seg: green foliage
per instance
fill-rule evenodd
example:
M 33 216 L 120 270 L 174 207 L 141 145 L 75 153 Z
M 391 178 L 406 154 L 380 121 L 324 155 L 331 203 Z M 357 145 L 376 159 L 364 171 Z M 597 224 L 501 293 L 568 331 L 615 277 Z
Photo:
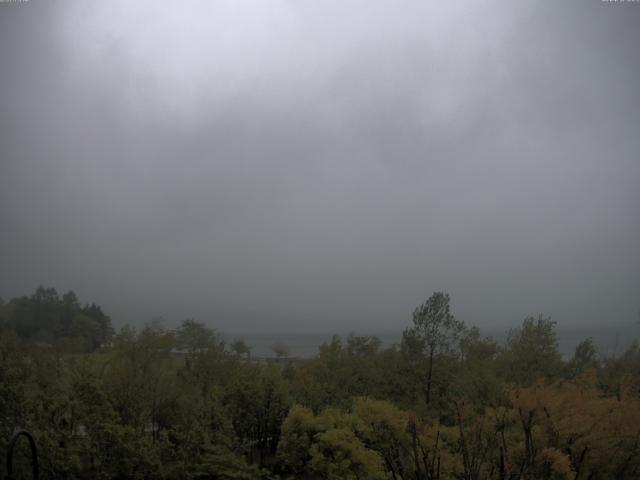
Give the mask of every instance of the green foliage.
M 124 424 L 139 428 L 149 428 L 155 434 L 162 424 L 163 416 L 170 410 L 174 394 L 175 372 L 172 368 L 172 360 L 171 351 L 174 345 L 174 336 L 172 332 L 167 331 L 156 325 L 148 325 L 139 332 L 128 328 L 122 329 L 114 339 L 112 350 L 109 354 L 104 366 L 103 385 L 111 406 Z
M 558 350 L 558 342 L 555 330 L 555 322 L 540 315 L 537 319 L 532 317 L 525 318 L 521 327 L 510 331 L 506 346 L 499 360 L 501 372 L 508 381 L 524 384 L 531 384 L 539 378 L 556 378 L 561 372 L 563 367 L 561 354 Z
M 405 353 L 407 360 L 414 368 L 416 375 L 416 382 L 421 384 L 425 402 L 429 406 L 435 389 L 441 398 L 450 380 L 449 370 L 446 366 L 457 354 L 458 340 L 464 329 L 463 322 L 456 320 L 450 311 L 450 298 L 448 294 L 443 292 L 434 292 L 425 302 L 413 311 L 413 326 L 403 333 L 402 348 Z
M 285 472 L 297 478 L 305 474 L 314 479 L 333 479 L 384 478 L 381 458 L 377 453 L 367 448 L 356 435 L 353 428 L 354 419 L 336 410 L 325 410 L 320 416 L 315 416 L 311 411 L 300 406 L 295 406 L 291 410 L 283 425 L 281 442 L 278 448 L 278 457 Z
M 479 480 L 640 479 L 640 344 L 636 341 L 618 358 L 601 358 L 590 340 L 581 343 L 568 363 L 559 356 L 554 321 L 529 318 L 511 332 L 505 346 L 482 336 L 477 328 L 466 328 L 449 313 L 449 296 L 438 291 L 414 313 L 412 328 L 405 330 L 401 345 L 383 348 L 378 337 L 349 335 L 345 340 L 338 337 L 320 347 L 316 358 L 268 364 L 250 362 L 247 345 L 238 342 L 229 353 L 213 329 L 189 319 L 174 331 L 156 322 L 139 329 L 122 328 L 107 346 L 86 354 L 96 345 L 79 347 L 74 339 L 92 338 L 93 333 L 72 336 L 86 327 L 84 317 L 109 319 L 96 306 L 80 306 L 72 292 L 60 298 L 54 290 L 40 289 L 32 296 L 0 303 L 0 447 L 3 451 L 14 429 L 25 428 L 33 433 L 39 446 L 42 479 L 240 479 L 287 480 L 300 479 Z M 19 461 L 22 474 L 27 462 Z M 39 327 L 49 321 L 48 331 Z
M 457 369 L 453 370 L 456 374 L 451 386 L 451 391 L 455 396 L 468 399 L 468 402 L 474 404 L 480 408 L 500 405 L 504 400 L 501 383 L 498 377 L 496 369 L 496 361 L 499 351 L 499 345 L 490 338 L 481 339 L 478 327 L 471 327 L 464 330 L 460 338 L 460 350 L 461 354 Z
M 70 347 L 76 351 L 94 351 L 109 341 L 113 333 L 110 319 L 97 304 L 81 305 L 74 292 L 70 291 L 60 297 L 55 289 L 39 286 L 31 297 L 21 297 L 12 299 L 8 303 L 0 304 L 0 327 L 15 331 L 21 338 L 49 344 L 64 345 L 68 351 Z
M 278 459 L 284 466 L 285 470 L 291 473 L 302 475 L 305 471 L 311 459 L 310 450 L 315 434 L 320 431 L 320 424 L 312 411 L 300 405 L 296 405 L 292 407 L 282 425 L 282 436 L 278 446 Z
M 269 456 L 275 454 L 280 437 L 280 427 L 288 412 L 291 402 L 286 384 L 279 371 L 274 367 L 268 367 L 264 368 L 251 365 L 244 365 L 236 372 L 236 376 L 224 391 L 222 400 L 228 413 L 236 435 L 244 447 L 249 453 L 254 454 L 260 463 L 265 462 Z
M 394 375 L 382 374 L 396 367 L 400 356 L 392 350 L 380 352 L 380 340 L 375 337 L 361 337 L 350 335 L 345 346 L 341 338 L 335 335 L 331 341 L 320 346 L 318 356 L 295 369 L 292 375 L 292 390 L 298 401 L 317 412 L 331 405 L 349 408 L 352 397 L 374 395 L 386 398 L 395 396 L 398 391 L 394 384 Z
M 434 292 L 427 300 L 427 301 L 415 309 L 413 313 L 413 326 L 409 331 L 414 335 L 424 351 L 431 356 L 441 354 L 451 354 L 455 351 L 459 337 L 463 330 L 464 324 L 456 319 L 450 312 L 450 297 L 447 293 L 441 292 Z
M 589 369 L 597 369 L 600 365 L 600 356 L 591 338 L 589 338 L 579 343 L 572 358 L 566 366 L 566 373 L 569 378 L 575 378 L 584 372 Z
M 384 475 L 381 460 L 376 453 L 366 448 L 353 432 L 345 428 L 334 428 L 317 434 L 310 450 L 311 459 L 309 463 L 309 470 L 319 478 L 330 480 L 353 479 L 367 478 L 372 480 L 383 479 Z
M 354 414 L 357 419 L 356 429 L 358 436 L 367 447 L 378 453 L 384 463 L 384 468 L 386 472 L 394 476 L 405 477 L 411 470 L 411 460 L 410 455 L 411 449 L 410 440 L 406 430 L 410 424 L 410 415 L 388 402 L 361 398 L 355 400 L 354 409 Z
M 5 451 L 7 443 L 15 430 L 26 424 L 27 413 L 30 409 L 27 400 L 27 383 L 30 373 L 30 366 L 24 349 L 20 344 L 17 336 L 13 331 L 0 330 L 0 451 Z
M 224 345 L 217 333 L 213 329 L 206 327 L 206 325 L 193 319 L 186 319 L 176 331 L 175 340 L 175 344 L 176 348 L 190 353 L 206 351 L 211 348 L 220 348 Z
M 230 347 L 233 352 L 238 356 L 242 356 L 246 355 L 247 359 L 250 360 L 251 348 L 247 345 L 245 341 L 241 339 L 238 339 L 231 343 Z
M 640 343 L 636 338 L 623 354 L 619 357 L 606 358 L 603 362 L 603 367 L 598 372 L 601 384 L 604 391 L 620 399 L 629 394 L 635 395 L 640 394 Z

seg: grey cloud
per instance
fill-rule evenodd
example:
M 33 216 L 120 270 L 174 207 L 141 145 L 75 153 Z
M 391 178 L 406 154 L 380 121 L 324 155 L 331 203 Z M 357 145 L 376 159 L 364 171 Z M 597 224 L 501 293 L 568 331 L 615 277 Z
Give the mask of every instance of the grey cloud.
M 564 324 L 632 321 L 640 301 L 640 208 L 638 23 L 640 10 L 635 4 L 510 2 L 449 3 L 395 2 L 274 2 L 268 6 L 247 2 L 190 2 L 161 6 L 155 2 L 32 2 L 0 5 L 0 123 L 0 217 L 2 221 L 0 294 L 5 297 L 28 292 L 39 283 L 75 289 L 82 298 L 99 301 L 119 321 L 144 321 L 159 313 L 173 320 L 195 315 L 225 330 L 400 330 L 409 320 L 410 310 L 435 288 L 451 291 L 456 313 L 467 322 L 488 326 L 514 324 L 526 315 L 546 312 Z

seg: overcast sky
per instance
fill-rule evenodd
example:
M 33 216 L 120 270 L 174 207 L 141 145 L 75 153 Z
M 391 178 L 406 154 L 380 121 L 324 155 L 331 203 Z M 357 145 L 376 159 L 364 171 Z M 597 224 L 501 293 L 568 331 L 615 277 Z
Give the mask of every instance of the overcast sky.
M 191 316 L 227 331 L 399 331 L 410 323 L 411 310 L 437 289 L 450 292 L 454 314 L 468 323 L 491 327 L 518 324 L 526 315 L 548 314 L 562 325 L 634 323 L 640 303 L 640 3 L 513 1 L 415 1 L 275 0 L 269 1 L 33 0 L 22 3 L 0 3 L 0 297 L 30 294 L 38 284 L 75 290 L 82 300 L 99 302 L 118 325 L 163 316 L 172 323 Z

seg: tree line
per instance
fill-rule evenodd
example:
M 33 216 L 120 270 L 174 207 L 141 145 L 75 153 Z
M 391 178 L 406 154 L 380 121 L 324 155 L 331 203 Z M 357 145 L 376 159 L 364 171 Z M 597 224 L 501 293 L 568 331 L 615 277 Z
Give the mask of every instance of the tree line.
M 95 305 L 80 305 L 74 294 L 56 295 L 55 290 L 40 288 L 32 295 L 0 304 L 0 448 L 4 449 L 13 431 L 26 427 L 38 441 L 42 478 L 89 479 L 372 479 L 415 480 L 640 479 L 640 346 L 636 340 L 620 357 L 603 357 L 589 338 L 578 345 L 571 359 L 560 356 L 554 321 L 542 316 L 526 318 L 502 343 L 482 337 L 478 328 L 468 326 L 453 315 L 449 295 L 437 291 L 416 308 L 398 344 L 384 349 L 378 337 L 351 335 L 322 344 L 314 358 L 265 364 L 252 361 L 246 343 L 226 344 L 215 330 L 191 318 L 172 330 L 156 322 L 137 329 L 128 326 L 115 333 L 107 316 Z

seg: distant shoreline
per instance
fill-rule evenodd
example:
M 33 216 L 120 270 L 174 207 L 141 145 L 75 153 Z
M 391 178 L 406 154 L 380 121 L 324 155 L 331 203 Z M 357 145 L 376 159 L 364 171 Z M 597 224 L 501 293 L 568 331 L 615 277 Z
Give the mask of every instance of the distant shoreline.
M 236 339 L 242 339 L 250 346 L 252 356 L 263 358 L 270 358 L 275 356 L 271 348 L 277 343 L 283 344 L 290 349 L 289 357 L 310 358 L 318 354 L 319 347 L 324 343 L 330 342 L 334 335 L 338 335 L 344 343 L 350 332 L 326 333 L 300 333 L 280 332 L 268 333 L 264 332 L 256 333 L 247 333 L 221 332 L 226 341 L 230 342 Z M 565 358 L 571 357 L 577 345 L 582 341 L 591 337 L 603 356 L 618 356 L 636 339 L 640 338 L 640 325 L 633 323 L 610 326 L 589 326 L 582 328 L 572 328 L 557 326 L 557 331 L 560 351 Z M 355 335 L 368 335 L 377 337 L 381 340 L 383 349 L 401 342 L 402 333 L 376 332 L 361 332 L 355 331 Z M 493 327 L 489 328 L 480 328 L 481 336 L 490 337 L 501 343 L 505 341 L 508 335 L 509 328 Z

